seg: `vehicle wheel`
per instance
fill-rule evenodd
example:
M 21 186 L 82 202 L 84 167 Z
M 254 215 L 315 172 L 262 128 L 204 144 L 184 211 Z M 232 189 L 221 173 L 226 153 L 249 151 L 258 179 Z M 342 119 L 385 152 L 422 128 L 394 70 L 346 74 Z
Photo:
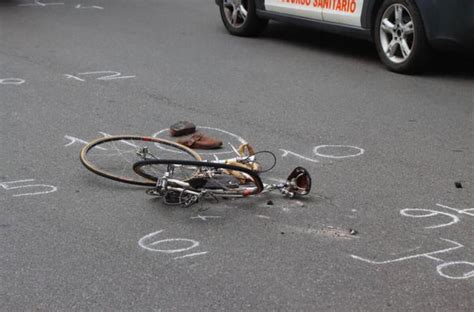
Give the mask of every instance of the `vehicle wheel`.
M 239 36 L 254 36 L 260 33 L 268 23 L 268 20 L 259 18 L 256 14 L 255 0 L 222 0 L 219 5 L 221 17 L 224 24 L 227 29 L 231 34 Z
M 375 26 L 374 39 L 379 56 L 384 64 L 392 71 L 402 73 L 413 73 L 422 69 L 428 62 L 430 53 L 422 20 L 418 9 L 412 0 L 385 0 L 378 11 Z
M 170 159 L 193 160 L 201 160 L 201 156 L 191 149 L 175 142 L 157 138 L 141 136 L 127 135 L 123 136 L 111 136 L 100 138 L 89 143 L 83 147 L 80 153 L 80 159 L 82 163 L 86 168 L 94 173 L 106 178 L 120 182 L 137 185 L 148 186 L 156 186 L 156 180 L 151 180 L 137 175 L 133 170 L 133 164 L 138 161 L 149 159 Z M 154 168 L 150 165 L 149 170 L 153 170 L 155 175 L 160 176 L 163 172 L 161 167 Z

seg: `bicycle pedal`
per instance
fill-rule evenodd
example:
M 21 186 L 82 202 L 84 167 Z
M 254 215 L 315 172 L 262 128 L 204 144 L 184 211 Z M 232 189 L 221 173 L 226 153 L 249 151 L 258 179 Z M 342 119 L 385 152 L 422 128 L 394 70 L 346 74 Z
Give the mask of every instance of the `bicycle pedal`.
M 182 204 L 181 199 L 181 193 L 176 191 L 169 191 L 164 194 L 163 199 L 164 203 L 170 205 L 175 205 Z

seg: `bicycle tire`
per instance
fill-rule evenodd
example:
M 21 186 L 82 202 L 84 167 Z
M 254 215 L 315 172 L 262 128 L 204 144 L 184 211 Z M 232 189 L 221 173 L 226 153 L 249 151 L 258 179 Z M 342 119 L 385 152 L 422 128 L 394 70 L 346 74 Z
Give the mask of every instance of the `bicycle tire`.
M 151 180 L 138 176 L 133 173 L 134 177 L 126 177 L 106 170 L 97 165 L 90 158 L 91 151 L 96 150 L 107 150 L 104 145 L 112 142 L 113 146 L 115 146 L 115 142 L 119 141 L 125 143 L 131 140 L 138 141 L 147 142 L 147 144 L 161 144 L 165 145 L 169 148 L 174 148 L 195 160 L 202 160 L 201 156 L 190 148 L 175 142 L 153 137 L 134 135 L 118 135 L 116 136 L 111 136 L 100 138 L 90 142 L 81 149 L 80 156 L 81 163 L 90 171 L 100 176 L 116 181 L 129 184 L 145 186 L 154 186 L 156 181 Z M 123 157 L 123 153 L 118 149 L 115 150 L 118 152 L 117 156 Z M 131 170 L 133 164 L 136 160 L 136 159 L 132 162 L 128 162 L 129 167 Z
M 242 172 L 250 176 L 255 187 L 253 190 L 249 191 L 249 187 L 236 190 L 220 191 L 212 190 L 212 193 L 217 194 L 220 196 L 240 196 L 244 197 L 257 194 L 263 191 L 264 186 L 257 172 L 243 167 L 219 163 L 216 163 L 204 161 L 189 161 L 185 160 L 163 159 L 158 160 L 145 160 L 136 162 L 133 166 L 133 170 L 139 175 L 145 178 L 157 182 L 159 177 L 149 174 L 145 171 L 145 167 L 153 165 L 175 165 L 190 166 L 212 168 L 229 170 Z M 186 180 L 182 181 L 186 183 Z

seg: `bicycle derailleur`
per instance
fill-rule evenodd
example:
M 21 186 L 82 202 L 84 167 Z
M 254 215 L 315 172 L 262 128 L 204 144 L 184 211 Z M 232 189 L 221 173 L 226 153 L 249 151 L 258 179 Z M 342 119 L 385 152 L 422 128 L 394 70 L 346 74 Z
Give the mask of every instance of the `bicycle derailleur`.
M 162 198 L 164 204 L 169 205 L 180 205 L 184 207 L 189 207 L 199 202 L 201 195 L 194 192 L 189 191 L 185 189 L 179 190 L 173 190 L 169 189 L 168 184 L 168 179 L 173 173 L 173 169 L 168 167 L 168 170 L 162 178 L 157 179 L 156 185 L 154 188 L 146 190 L 146 194 Z

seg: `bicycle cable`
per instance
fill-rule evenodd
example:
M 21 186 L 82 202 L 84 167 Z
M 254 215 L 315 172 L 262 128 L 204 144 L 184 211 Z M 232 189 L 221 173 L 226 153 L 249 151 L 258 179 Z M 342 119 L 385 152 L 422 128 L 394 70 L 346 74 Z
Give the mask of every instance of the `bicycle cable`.
M 267 169 L 263 170 L 263 167 L 262 170 L 258 171 L 260 173 L 264 173 L 268 172 L 274 168 L 276 164 L 277 160 L 276 156 L 273 152 L 263 150 L 265 151 L 254 152 L 256 153 L 252 156 L 255 156 L 259 154 L 270 154 L 272 156 L 273 160 L 273 162 L 271 166 Z M 256 162 L 260 164 L 258 161 Z

